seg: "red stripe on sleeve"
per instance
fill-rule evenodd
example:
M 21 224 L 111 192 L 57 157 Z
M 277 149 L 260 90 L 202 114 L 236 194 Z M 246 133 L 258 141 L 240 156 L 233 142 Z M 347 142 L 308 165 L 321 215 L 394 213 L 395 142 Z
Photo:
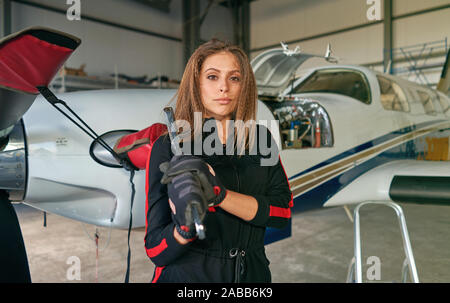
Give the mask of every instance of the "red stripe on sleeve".
M 146 165 L 146 170 L 145 189 L 146 196 L 145 211 L 145 235 L 147 235 L 148 225 L 148 200 L 149 182 L 149 167 L 151 152 L 151 148 L 148 154 Z
M 270 211 L 269 216 L 274 217 L 290 218 L 291 216 L 291 209 L 289 208 L 283 208 L 274 206 L 270 206 Z
M 159 278 L 161 274 L 163 269 L 164 269 L 164 266 L 160 267 L 156 267 L 155 272 L 154 278 L 151 283 L 156 283 Z
M 160 244 L 155 247 L 148 249 L 146 249 L 147 254 L 149 258 L 152 258 L 157 256 L 158 255 L 168 247 L 165 237 L 161 242 Z
M 281 157 L 279 155 L 279 161 L 285 175 L 287 182 L 289 186 L 289 189 L 291 189 L 290 186 L 289 180 L 286 173 L 283 165 L 281 161 Z M 291 199 L 289 203 L 289 207 L 293 207 L 294 205 L 293 198 L 293 194 L 291 190 L 291 198 Z

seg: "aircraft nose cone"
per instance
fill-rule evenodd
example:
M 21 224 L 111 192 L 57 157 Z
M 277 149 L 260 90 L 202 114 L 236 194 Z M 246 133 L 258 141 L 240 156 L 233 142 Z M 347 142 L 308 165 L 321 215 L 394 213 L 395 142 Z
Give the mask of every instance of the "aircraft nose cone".
M 19 201 L 23 199 L 25 189 L 26 171 L 26 157 L 23 125 L 19 121 L 9 135 L 7 144 L 0 151 L 0 190 L 7 190 L 10 194 L 10 200 L 15 201 Z

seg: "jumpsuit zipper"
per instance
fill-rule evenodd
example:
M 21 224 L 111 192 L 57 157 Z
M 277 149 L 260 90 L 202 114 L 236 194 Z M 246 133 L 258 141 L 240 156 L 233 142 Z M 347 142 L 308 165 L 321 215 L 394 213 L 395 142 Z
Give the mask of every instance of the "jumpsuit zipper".
M 236 258 L 235 263 L 234 283 L 240 283 L 240 279 L 244 272 L 244 258 L 246 254 L 247 253 L 243 250 L 238 249 L 240 248 L 232 248 L 229 253 L 231 258 Z M 240 192 L 240 183 L 239 174 L 237 169 L 235 165 L 231 159 L 229 159 L 229 160 L 237 179 L 237 192 Z
M 231 159 L 229 157 L 229 160 L 237 179 L 237 192 L 240 192 L 240 181 L 238 171 L 235 165 Z
M 234 169 L 237 180 L 237 192 L 240 192 L 240 180 L 238 171 L 235 165 L 231 159 L 230 157 L 229 159 L 230 163 L 233 168 Z M 249 233 L 247 237 L 247 247 L 249 247 L 249 245 L 251 238 L 252 232 L 252 228 L 250 227 Z M 245 252 L 244 253 L 245 255 Z

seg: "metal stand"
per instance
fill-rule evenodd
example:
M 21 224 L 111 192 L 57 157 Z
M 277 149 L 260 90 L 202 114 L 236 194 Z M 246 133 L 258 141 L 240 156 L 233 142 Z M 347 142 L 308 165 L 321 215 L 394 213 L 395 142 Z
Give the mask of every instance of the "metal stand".
M 401 208 L 398 204 L 391 202 L 364 202 L 357 206 L 354 211 L 354 256 L 351 261 L 347 277 L 347 282 L 362 283 L 362 263 L 361 250 L 360 227 L 359 211 L 362 206 L 370 204 L 389 206 L 395 210 L 399 223 L 403 241 L 403 245 L 406 257 L 403 263 L 402 272 L 402 283 L 407 281 L 408 267 L 412 282 L 419 283 L 419 280 L 411 246 L 408 234 L 405 217 Z

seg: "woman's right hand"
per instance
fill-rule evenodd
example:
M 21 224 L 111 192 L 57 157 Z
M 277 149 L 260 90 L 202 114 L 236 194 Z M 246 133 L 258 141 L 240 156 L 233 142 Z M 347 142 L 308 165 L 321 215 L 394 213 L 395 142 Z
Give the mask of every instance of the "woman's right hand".
M 197 177 L 200 182 L 203 193 L 209 207 L 216 207 L 224 200 L 227 190 L 223 185 L 219 178 L 215 173 L 211 166 L 198 157 L 186 155 L 174 156 L 169 163 L 164 163 L 159 167 L 164 174 L 160 183 L 169 184 L 175 176 L 185 173 L 190 173 Z
M 202 190 L 198 180 L 192 173 L 185 172 L 172 178 L 171 182 L 167 185 L 168 187 L 169 205 L 172 212 L 172 218 L 176 226 L 177 231 L 184 239 L 193 239 L 196 235 L 196 231 L 194 221 L 192 217 L 192 208 L 197 206 L 197 208 L 206 203 L 204 199 Z

